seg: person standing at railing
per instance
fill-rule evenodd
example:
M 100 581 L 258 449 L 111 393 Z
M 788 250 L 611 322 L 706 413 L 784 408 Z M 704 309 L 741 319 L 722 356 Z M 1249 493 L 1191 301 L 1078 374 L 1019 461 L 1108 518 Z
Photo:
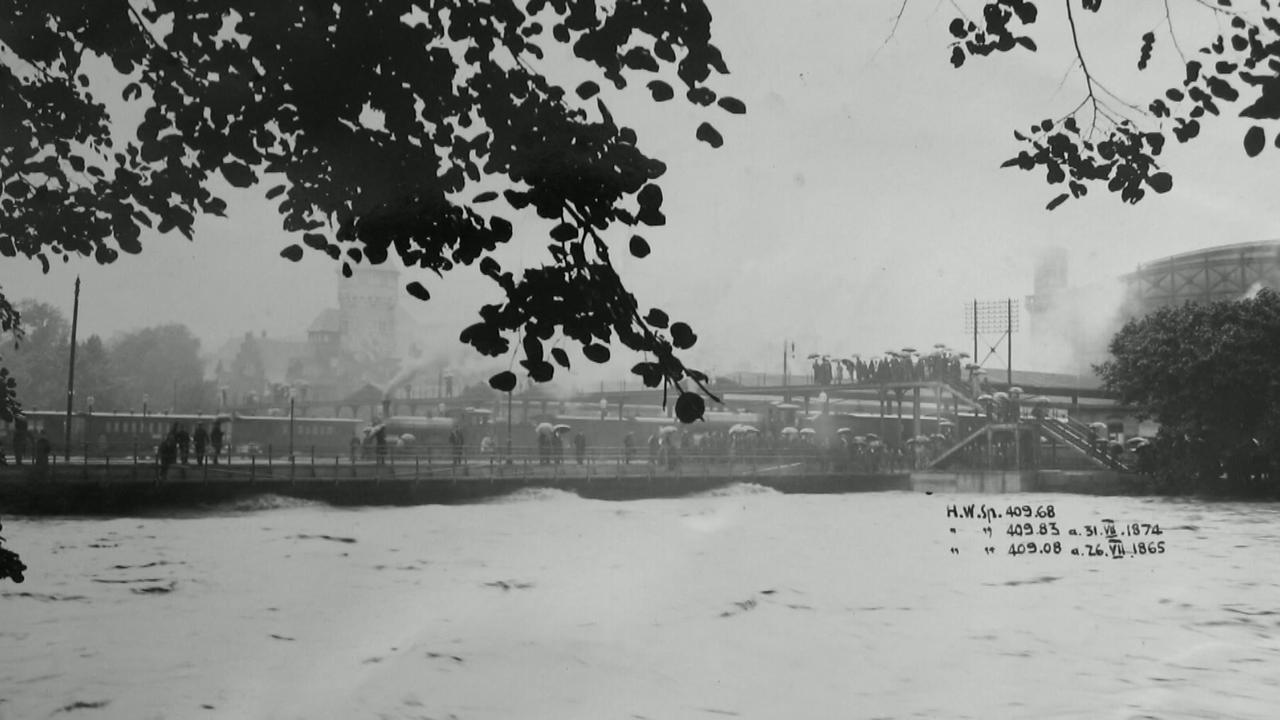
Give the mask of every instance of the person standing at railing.
M 176 434 L 176 442 L 181 464 L 188 465 L 191 445 L 191 435 L 187 430 L 185 424 L 178 424 Z
M 49 460 L 52 453 L 52 446 L 43 428 L 39 433 L 35 446 L 35 457 L 36 465 L 41 468 L 47 468 L 49 464 Z
M 198 423 L 194 431 L 192 438 L 194 442 L 196 461 L 198 466 L 205 464 L 206 447 L 209 439 L 208 433 L 203 423 Z
M 211 447 L 212 451 L 212 460 L 214 465 L 218 465 L 218 458 L 221 453 L 223 442 L 224 434 L 221 426 L 221 422 L 215 421 L 213 428 L 210 434 Z
M 630 464 L 633 452 L 634 452 L 634 436 L 632 432 L 627 432 L 624 437 L 624 459 L 626 464 Z
M 374 434 L 376 452 L 376 464 L 384 464 L 386 460 L 387 447 L 386 434 L 386 429 L 384 424 L 380 424 Z
M 584 461 L 586 449 L 586 436 L 580 431 L 574 436 L 574 445 L 577 464 L 582 465 Z
M 177 431 L 174 429 L 167 434 L 160 444 L 157 458 L 159 467 L 159 480 L 166 480 L 169 469 L 176 462 L 178 451 L 178 440 L 176 436 Z
M 26 452 L 28 440 L 28 424 L 26 419 L 20 414 L 15 417 L 14 423 L 13 442 L 15 461 L 17 465 L 21 466 Z

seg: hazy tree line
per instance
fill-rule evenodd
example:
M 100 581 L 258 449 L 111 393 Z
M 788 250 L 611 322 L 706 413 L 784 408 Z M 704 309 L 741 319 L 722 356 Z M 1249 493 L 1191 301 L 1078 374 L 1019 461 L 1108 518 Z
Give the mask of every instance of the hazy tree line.
M 182 411 L 209 410 L 215 402 L 214 382 L 205 379 L 203 364 L 199 356 L 200 342 L 184 324 L 167 324 L 131 331 L 104 340 L 95 334 L 77 339 L 74 411 L 86 410 L 92 397 L 94 411 L 141 411 L 145 399 L 151 411 L 177 410 Z M 17 383 L 16 392 L 24 410 L 65 410 L 70 354 L 70 321 L 59 309 L 45 303 L 25 299 L 17 304 L 25 330 L 24 338 L 13 349 L 13 338 L 6 334 L 3 338 L 10 349 L 5 361 Z

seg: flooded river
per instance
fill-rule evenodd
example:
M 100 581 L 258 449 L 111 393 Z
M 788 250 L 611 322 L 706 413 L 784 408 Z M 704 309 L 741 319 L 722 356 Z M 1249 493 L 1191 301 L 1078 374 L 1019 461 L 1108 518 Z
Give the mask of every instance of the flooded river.
M 431 718 L 435 719 L 910 718 L 1275 718 L 1280 698 L 1280 506 L 1054 495 L 949 496 L 912 493 L 798 496 L 742 485 L 698 497 L 618 503 L 586 500 L 557 491 L 532 491 L 478 505 L 350 510 L 272 498 L 186 517 L 101 519 L 5 518 L 5 536 L 31 568 L 24 585 L 0 584 L 0 718 Z M 986 505 L 1001 517 L 964 518 L 968 504 Z M 1118 528 L 1117 544 L 1106 542 L 1107 527 Z

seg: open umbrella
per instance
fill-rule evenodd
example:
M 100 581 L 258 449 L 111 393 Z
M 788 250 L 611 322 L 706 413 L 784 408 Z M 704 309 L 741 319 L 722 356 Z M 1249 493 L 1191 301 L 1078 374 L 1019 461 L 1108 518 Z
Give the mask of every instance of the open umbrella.
M 903 353 L 905 353 L 912 354 L 917 352 L 916 348 L 905 347 L 901 349 Z
M 811 359 L 816 359 L 820 356 L 819 355 L 815 353 L 807 355 L 807 359 L 813 360 Z
M 1008 392 L 1011 394 L 1016 394 L 1020 395 L 1023 393 L 1023 389 L 1019 386 L 1015 386 L 1010 388 Z
M 852 434 L 853 430 L 847 427 L 841 427 L 836 430 L 836 434 Z
M 799 431 L 801 435 L 812 435 L 816 434 L 816 430 L 810 427 L 806 427 Z
M 794 404 L 788 403 L 780 403 L 774 406 L 776 409 L 783 410 L 796 410 L 800 409 L 800 406 Z
M 759 432 L 758 429 L 753 426 L 745 424 L 736 424 L 729 429 L 729 434 L 734 435 L 751 433 L 755 433 Z
M 939 424 L 945 427 L 955 426 L 954 422 L 946 419 L 942 419 Z
M 995 398 L 991 394 L 987 393 L 983 393 L 976 398 L 977 402 L 992 402 Z
M 969 353 L 965 352 L 961 352 L 957 354 L 957 357 L 962 358 L 970 358 L 971 356 Z
M 416 441 L 416 437 L 410 433 L 403 433 L 399 439 L 404 443 L 412 443 Z
M 788 426 L 781 429 L 780 433 L 784 436 L 791 436 L 796 434 L 799 432 L 797 428 Z
M 878 441 L 879 439 L 878 435 L 873 433 L 867 433 L 865 438 L 870 441 Z
M 554 432 L 554 428 L 551 423 L 543 422 L 536 425 L 536 432 L 541 435 L 550 435 Z
M 932 346 L 936 349 L 946 349 L 948 346 L 944 343 L 936 343 Z
M 675 426 L 663 426 L 659 431 L 659 435 L 663 436 L 674 433 L 679 432 L 679 428 Z
M 571 426 L 564 424 L 558 424 L 553 427 L 553 431 L 558 434 L 558 433 L 567 432 L 571 430 Z
M 980 370 L 981 366 L 975 363 L 967 363 L 964 367 L 964 369 L 972 371 L 975 370 Z
M 851 441 L 854 444 L 860 445 L 864 445 L 868 442 L 866 436 L 854 436 Z
M 1008 400 L 1010 396 L 1005 392 L 1001 391 L 995 393 L 993 397 L 996 401 L 1000 402 L 1004 402 Z
M 1089 427 L 1096 430 L 1105 431 L 1107 430 L 1107 425 L 1103 422 L 1098 421 L 1090 424 Z
M 1150 444 L 1150 440 L 1144 437 L 1134 437 L 1128 439 L 1125 444 L 1129 450 L 1135 450 L 1141 447 L 1144 447 Z

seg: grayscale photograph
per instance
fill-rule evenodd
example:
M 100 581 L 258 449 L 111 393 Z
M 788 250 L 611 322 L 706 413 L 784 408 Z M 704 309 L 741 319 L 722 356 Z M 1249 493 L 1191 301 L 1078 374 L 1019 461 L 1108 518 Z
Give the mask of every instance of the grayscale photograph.
M 1272 720 L 1280 715 L 1280 205 L 1280 9 L 1262 0 L 0 0 L 0 720 L 910 720 Z

